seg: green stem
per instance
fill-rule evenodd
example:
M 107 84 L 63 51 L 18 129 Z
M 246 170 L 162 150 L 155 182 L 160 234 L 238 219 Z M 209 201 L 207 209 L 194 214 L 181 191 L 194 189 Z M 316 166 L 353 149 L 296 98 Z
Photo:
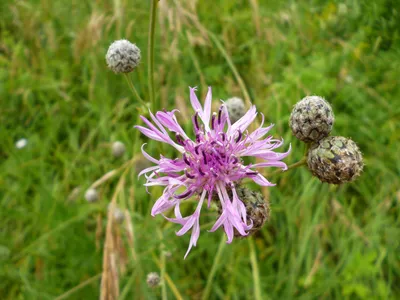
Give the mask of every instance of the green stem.
M 268 176 L 272 176 L 278 174 L 289 171 L 289 170 L 297 168 L 302 166 L 306 164 L 307 160 L 307 157 L 303 157 L 301 160 L 288 166 L 287 170 L 282 170 L 280 169 L 275 171 L 268 174 Z
M 309 152 L 310 145 L 308 144 L 306 144 L 305 148 L 305 152 L 303 158 L 299 161 L 288 166 L 287 170 L 283 171 L 284 170 L 277 170 L 269 174 L 271 176 L 282 173 L 283 172 L 289 171 L 289 170 L 297 168 L 307 164 L 308 150 Z
M 226 240 L 225 235 L 223 235 L 220 242 L 217 252 L 214 258 L 213 264 L 210 271 L 207 281 L 205 289 L 201 299 L 206 300 L 210 298 L 209 296 L 211 292 L 211 288 L 213 284 L 213 280 L 216 272 L 221 260 L 223 252 L 224 249 L 226 244 Z
M 142 105 L 144 105 L 144 107 L 147 107 L 146 103 L 144 101 L 140 96 L 135 87 L 130 77 L 126 72 L 125 74 L 124 74 L 128 84 L 133 94 Z
M 158 235 L 160 239 L 160 270 L 161 282 L 162 300 L 166 300 L 168 299 L 167 294 L 165 278 L 166 272 L 166 265 L 165 250 L 165 246 L 163 242 L 163 236 L 161 230 L 158 229 Z
M 250 251 L 250 261 L 252 268 L 253 279 L 254 289 L 254 298 L 257 300 L 262 300 L 260 280 L 259 276 L 259 272 L 256 254 L 253 238 L 254 237 L 249 237 L 248 240 Z
M 207 33 L 214 42 L 217 47 L 226 60 L 234 75 L 241 89 L 247 105 L 250 107 L 251 105 L 251 99 L 246 86 L 244 82 L 237 69 L 228 53 L 226 51 L 224 47 L 215 34 L 207 30 Z
M 288 166 L 287 170 L 286 171 L 300 167 L 306 164 L 307 160 L 307 157 L 303 157 L 301 160 Z
M 154 111 L 157 109 L 157 105 L 155 102 L 154 78 L 154 39 L 155 33 L 156 13 L 156 9 L 158 1 L 159 0 L 151 0 L 150 23 L 149 28 L 148 51 L 148 80 L 149 94 L 150 102 L 152 106 L 152 110 Z

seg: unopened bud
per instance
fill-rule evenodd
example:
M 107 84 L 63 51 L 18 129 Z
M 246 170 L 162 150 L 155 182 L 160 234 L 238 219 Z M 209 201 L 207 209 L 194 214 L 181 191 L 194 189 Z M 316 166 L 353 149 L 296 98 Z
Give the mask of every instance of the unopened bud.
M 323 139 L 317 143 L 313 144 L 308 153 L 308 158 L 307 163 L 309 168 L 313 175 L 320 179 L 323 182 L 334 184 L 339 184 L 354 181 L 360 174 L 363 169 L 363 157 L 358 147 L 354 141 L 340 136 L 331 136 Z
M 246 112 L 245 104 L 244 103 L 242 99 L 236 97 L 232 97 L 225 102 L 229 115 L 229 119 L 232 124 L 238 121 Z
M 315 142 L 329 135 L 332 129 L 334 121 L 334 115 L 331 106 L 322 98 L 318 96 L 307 96 L 297 103 L 294 107 L 291 114 L 289 124 L 294 135 L 300 140 L 307 143 L 311 142 Z
M 93 188 L 89 188 L 85 193 L 85 197 L 86 201 L 91 202 L 96 202 L 98 199 L 99 198 L 97 190 Z
M 128 73 L 132 71 L 136 67 L 137 67 L 140 62 L 141 58 L 140 49 L 134 44 L 128 41 L 129 40 L 118 40 L 112 43 L 109 48 L 106 55 L 106 61 L 109 68 L 116 73 Z
M 125 217 L 124 211 L 119 208 L 116 206 L 114 206 L 112 214 L 113 214 L 114 221 L 118 223 L 122 223 L 124 221 Z M 110 210 L 112 206 L 111 207 L 112 203 L 111 202 L 108 206 L 108 210 Z
M 117 158 L 121 157 L 125 153 L 126 149 L 125 145 L 121 142 L 119 141 L 117 141 L 112 144 L 112 152 L 113 156 Z
M 253 226 L 249 231 L 249 235 L 251 235 L 258 231 L 262 228 L 266 221 L 268 221 L 270 217 L 270 208 L 268 200 L 266 200 L 260 192 L 254 191 L 239 185 L 236 189 L 237 194 L 239 198 L 244 204 L 246 208 L 246 213 L 248 222 L 252 220 Z M 239 232 L 235 231 L 235 237 L 243 237 Z
M 152 288 L 154 288 L 160 285 L 160 281 L 161 281 L 159 274 L 155 272 L 148 273 L 146 281 L 148 286 Z
M 247 236 L 243 236 L 234 228 L 234 237 L 244 238 L 255 233 L 261 229 L 265 223 L 270 217 L 270 208 L 268 200 L 265 199 L 261 193 L 242 186 L 238 184 L 235 188 L 239 199 L 242 201 L 246 209 L 246 213 L 247 223 L 252 223 L 253 225 L 249 231 Z M 219 196 L 214 192 L 213 199 L 217 204 L 219 216 L 222 214 L 222 208 L 219 200 Z M 232 198 L 232 192 L 229 188 L 228 193 L 230 198 Z

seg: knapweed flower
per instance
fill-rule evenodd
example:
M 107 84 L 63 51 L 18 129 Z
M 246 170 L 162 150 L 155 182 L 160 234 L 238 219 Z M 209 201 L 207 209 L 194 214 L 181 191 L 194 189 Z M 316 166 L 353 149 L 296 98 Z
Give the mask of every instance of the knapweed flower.
M 281 160 L 289 154 L 290 150 L 281 154 L 273 151 L 282 145 L 284 141 L 275 139 L 271 136 L 265 137 L 273 126 L 263 127 L 264 121 L 263 114 L 261 126 L 251 133 L 247 130 L 257 116 L 256 107 L 252 106 L 243 117 L 232 125 L 229 119 L 229 115 L 226 105 L 222 104 L 218 112 L 211 113 L 212 92 L 210 87 L 206 96 L 204 107 L 202 107 L 195 93 L 196 88 L 190 88 L 190 100 L 195 112 L 192 119 L 195 138 L 192 140 L 184 131 L 178 122 L 175 115 L 178 110 L 168 111 L 159 111 L 154 115 L 150 112 L 152 122 L 145 117 L 141 117 L 146 126 L 136 126 L 143 134 L 152 139 L 169 144 L 175 148 L 180 154 L 174 159 L 167 158 L 161 155 L 160 159 L 153 158 L 142 149 L 143 155 L 156 165 L 143 170 L 139 175 L 146 174 L 147 182 L 144 186 L 165 186 L 162 196 L 155 203 L 151 212 L 152 216 L 163 213 L 174 206 L 175 219 L 166 217 L 169 221 L 183 225 L 176 235 L 182 235 L 192 229 L 190 243 L 185 258 L 191 249 L 197 242 L 200 233 L 199 216 L 205 200 L 209 208 L 215 194 L 221 205 L 221 214 L 210 231 L 213 232 L 223 225 L 227 238 L 227 242 L 231 244 L 236 230 L 241 236 L 246 236 L 252 227 L 252 221 L 247 218 L 246 207 L 238 196 L 236 185 L 245 178 L 249 178 L 261 186 L 274 186 L 258 170 L 265 167 L 278 167 L 285 170 L 287 166 Z M 183 217 L 180 210 L 180 204 L 195 195 L 199 196 L 197 207 L 192 215 Z M 264 161 L 246 165 L 243 160 L 244 157 L 255 157 Z M 172 139 L 167 131 L 174 135 Z

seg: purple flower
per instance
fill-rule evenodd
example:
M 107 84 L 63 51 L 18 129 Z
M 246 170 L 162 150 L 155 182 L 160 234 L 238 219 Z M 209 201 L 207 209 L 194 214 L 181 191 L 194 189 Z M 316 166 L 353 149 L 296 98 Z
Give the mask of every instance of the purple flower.
M 233 124 L 229 120 L 227 107 L 223 104 L 217 113 L 211 113 L 211 106 L 212 96 L 210 87 L 206 97 L 203 109 L 195 93 L 196 88 L 190 88 L 190 100 L 195 112 L 192 118 L 195 138 L 193 140 L 187 135 L 179 124 L 175 116 L 177 110 L 157 112 L 155 116 L 150 112 L 152 122 L 141 115 L 141 118 L 147 127 L 141 126 L 134 126 L 151 139 L 170 144 L 180 152 L 177 158 L 172 159 L 161 156 L 159 160 L 155 159 L 145 152 L 142 145 L 142 151 L 145 157 L 156 165 L 143 170 L 138 176 L 145 174 L 147 181 L 146 186 L 165 186 L 163 194 L 155 203 L 151 212 L 152 216 L 163 213 L 174 206 L 175 218 L 165 218 L 169 221 L 183 225 L 176 235 L 182 235 L 192 229 L 190 244 L 185 257 L 196 243 L 200 235 L 199 218 L 203 203 L 207 199 L 208 208 L 217 194 L 223 211 L 211 230 L 212 232 L 223 226 L 228 238 L 228 243 L 232 242 L 235 230 L 243 236 L 248 235 L 248 230 L 252 228 L 252 223 L 247 221 L 245 204 L 238 198 L 235 188 L 236 184 L 245 178 L 249 178 L 261 186 L 274 186 L 265 177 L 258 172 L 258 168 L 271 167 L 278 167 L 286 170 L 287 166 L 281 160 L 289 154 L 290 150 L 281 154 L 273 151 L 282 145 L 283 141 L 275 139 L 271 136 L 264 137 L 274 125 L 263 128 L 264 118 L 262 114 L 262 122 L 259 128 L 249 134 L 247 129 L 257 116 L 256 107 L 252 106 L 243 117 Z M 199 195 L 200 199 L 194 213 L 186 217 L 182 217 L 179 203 L 195 195 Z M 245 165 L 242 158 L 247 156 L 256 157 L 265 161 L 260 163 Z M 173 140 L 166 129 L 175 136 Z

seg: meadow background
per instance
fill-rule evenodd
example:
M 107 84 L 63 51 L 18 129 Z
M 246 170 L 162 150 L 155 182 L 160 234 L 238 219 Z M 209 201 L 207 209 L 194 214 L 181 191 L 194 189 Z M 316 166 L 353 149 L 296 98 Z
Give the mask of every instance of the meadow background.
M 107 219 L 107 205 L 115 194 L 119 206 L 128 212 L 125 222 L 114 226 L 118 261 L 119 299 L 156 299 L 160 298 L 215 299 L 400 299 L 400 154 L 400 4 L 399 0 L 297 1 L 230 0 L 218 1 L 160 1 L 157 10 L 155 57 L 156 96 L 164 108 L 180 108 L 184 122 L 189 116 L 189 86 L 198 86 L 203 100 L 208 85 L 212 85 L 214 101 L 234 96 L 245 97 L 243 88 L 248 89 L 251 100 L 266 117 L 267 122 L 275 123 L 273 135 L 284 138 L 286 147 L 291 143 L 294 151 L 285 161 L 292 164 L 302 157 L 304 146 L 291 135 L 288 120 L 292 106 L 304 96 L 314 94 L 323 96 L 332 104 L 336 117 L 333 134 L 354 138 L 363 152 L 366 166 L 362 175 L 355 183 L 335 186 L 320 183 L 305 167 L 269 178 L 278 185 L 267 190 L 272 208 L 271 221 L 252 239 L 237 240 L 225 247 L 222 230 L 208 234 L 218 212 L 203 210 L 202 231 L 197 247 L 183 260 L 190 236 L 176 237 L 178 225 L 166 223 L 160 216 L 152 218 L 149 210 L 161 191 L 153 188 L 151 196 L 147 194 L 136 174 L 145 164 L 138 153 L 140 143 L 133 144 L 139 108 L 123 77 L 115 75 L 105 65 L 105 54 L 110 43 L 118 38 L 127 38 L 142 48 L 142 64 L 131 76 L 141 96 L 147 101 L 147 47 L 150 1 L 98 1 L 4 0 L 0 5 L 0 299 L 82 299 L 98 299 Z M 83 196 L 86 189 L 106 173 L 116 169 L 120 172 L 99 187 L 100 199 L 97 203 L 87 203 Z M 124 142 L 128 150 L 123 158 L 115 159 L 110 153 L 110 144 L 117 139 Z M 146 274 L 155 271 L 163 274 L 162 286 L 153 290 L 146 285 Z M 25 148 L 17 149 L 14 144 L 22 137 L 29 141 Z M 186 208 L 189 213 L 194 205 L 189 203 Z

